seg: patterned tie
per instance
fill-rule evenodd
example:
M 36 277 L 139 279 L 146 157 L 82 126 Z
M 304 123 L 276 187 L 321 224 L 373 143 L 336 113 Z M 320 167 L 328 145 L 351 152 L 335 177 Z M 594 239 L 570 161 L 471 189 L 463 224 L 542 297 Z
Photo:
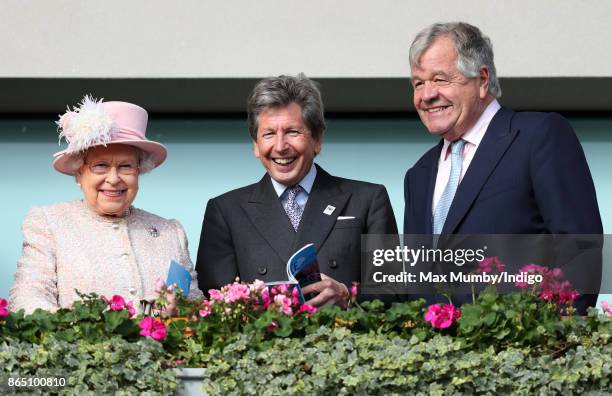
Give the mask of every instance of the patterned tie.
M 437 235 L 441 233 L 449 210 L 458 186 L 460 178 L 462 165 L 462 154 L 465 141 L 460 138 L 451 144 L 451 170 L 449 178 L 442 195 L 435 210 L 433 220 L 433 233 Z
M 294 229 L 297 232 L 303 211 L 303 209 L 297 204 L 296 198 L 300 191 L 302 191 L 302 187 L 299 185 L 295 185 L 297 186 L 290 187 L 286 190 L 287 194 L 287 199 L 286 203 L 285 210 Z

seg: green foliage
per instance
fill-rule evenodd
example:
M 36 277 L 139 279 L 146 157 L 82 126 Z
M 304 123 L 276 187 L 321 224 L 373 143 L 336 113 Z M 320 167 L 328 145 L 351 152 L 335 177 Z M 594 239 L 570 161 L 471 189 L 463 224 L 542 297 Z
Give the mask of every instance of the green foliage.
M 423 340 L 436 334 L 430 325 L 423 320 L 425 300 L 418 300 L 399 304 L 395 303 L 386 311 L 381 301 L 370 301 L 362 303 L 361 306 L 348 310 L 344 310 L 336 306 L 325 307 L 316 314 L 309 318 L 305 327 L 308 333 L 318 330 L 320 326 L 335 327 L 344 327 L 354 332 L 368 332 L 373 331 L 380 333 L 400 335 L 404 337 L 416 336 L 419 340 Z
M 271 395 L 284 394 L 307 395 L 342 395 L 431 394 L 435 395 L 512 394 L 524 395 L 541 394 L 582 394 L 586 392 L 605 394 L 612 392 L 612 345 L 605 343 L 587 348 L 580 344 L 558 357 L 551 355 L 533 356 L 529 348 L 510 347 L 498 353 L 491 347 L 481 350 L 472 350 L 459 340 L 450 336 L 437 335 L 425 342 L 420 342 L 415 338 L 408 339 L 374 332 L 358 334 L 346 330 L 323 327 L 303 338 L 276 338 L 263 350 L 252 348 L 249 337 L 243 334 L 222 350 L 212 350 L 200 359 L 207 362 L 204 372 L 203 390 L 212 395 Z
M 70 341 L 84 340 L 90 342 L 100 342 L 115 336 L 120 336 L 125 339 L 134 341 L 139 339 L 139 328 L 136 322 L 130 319 L 127 310 L 113 311 L 108 311 L 108 304 L 94 293 L 90 294 L 79 294 L 83 300 L 75 302 L 71 309 L 61 309 L 54 313 L 39 309 L 26 316 L 23 311 L 11 312 L 5 319 L 5 323 L 0 326 L 0 338 L 9 337 L 19 340 L 39 343 L 52 336 L 59 340 Z
M 458 337 L 463 338 L 468 345 L 476 346 L 481 345 L 493 345 L 497 347 L 503 347 L 511 345 L 524 346 L 538 346 L 542 348 L 553 348 L 564 340 L 564 336 L 575 322 L 566 321 L 559 314 L 555 305 L 527 293 L 499 294 L 491 291 L 480 294 L 474 304 L 466 304 L 461 307 L 462 315 L 457 333 Z
M 264 348 L 268 342 L 276 338 L 293 337 L 301 337 L 316 331 L 322 326 L 333 328 L 341 327 L 349 329 L 354 332 L 366 332 L 375 331 L 380 333 L 400 335 L 404 337 L 416 337 L 423 340 L 436 334 L 429 324 L 423 321 L 423 308 L 424 300 L 394 305 L 388 311 L 380 301 L 365 302 L 362 306 L 347 310 L 334 305 L 323 308 L 313 315 L 302 313 L 289 316 L 275 310 L 262 311 L 255 314 L 239 308 L 234 310 L 228 315 L 214 311 L 204 318 L 199 318 L 197 312 L 181 311 L 186 316 L 181 320 L 173 320 L 168 326 L 168 336 L 164 343 L 167 350 L 191 366 L 200 364 L 200 359 L 194 356 L 193 349 L 196 344 L 199 351 L 207 351 L 213 348 L 221 349 L 233 341 L 241 334 L 248 334 L 254 348 Z
M 5 379 L 11 378 L 35 377 L 40 378 L 66 376 L 67 382 L 65 387 L 57 389 L 60 395 L 99 395 L 104 394 L 131 395 L 135 394 L 164 395 L 172 393 L 177 389 L 177 379 L 173 370 L 168 370 L 165 352 L 160 344 L 147 338 L 132 343 L 116 337 L 99 343 L 92 343 L 82 340 L 75 343 L 48 337 L 39 344 L 11 339 L 6 339 L 0 343 L 0 376 Z M 47 394 L 46 390 L 39 388 L 23 389 L 23 394 Z M 17 388 L 4 388 L 4 391 L 16 391 Z
M 71 308 L 52 313 L 39 310 L 30 315 L 12 311 L 0 324 L 0 377 L 37 377 L 64 374 L 70 379 L 65 394 L 168 394 L 175 391 L 177 382 L 173 367 L 203 367 L 205 371 L 204 389 L 211 394 L 432 394 L 436 395 L 465 394 L 610 394 L 612 390 L 612 319 L 592 309 L 587 317 L 560 316 L 556 306 L 528 294 L 499 295 L 491 289 L 480 294 L 474 303 L 461 306 L 462 315 L 456 324 L 446 329 L 434 329 L 424 318 L 424 300 L 395 304 L 386 310 L 380 301 L 367 302 L 347 310 L 334 306 L 326 307 L 311 315 L 302 311 L 288 316 L 275 309 L 261 310 L 255 305 L 221 305 L 200 317 L 201 302 L 180 301 L 178 311 L 181 317 L 166 320 L 167 337 L 161 342 L 140 336 L 138 323 L 142 318 L 130 318 L 127 309 L 109 311 L 109 304 L 92 294 Z

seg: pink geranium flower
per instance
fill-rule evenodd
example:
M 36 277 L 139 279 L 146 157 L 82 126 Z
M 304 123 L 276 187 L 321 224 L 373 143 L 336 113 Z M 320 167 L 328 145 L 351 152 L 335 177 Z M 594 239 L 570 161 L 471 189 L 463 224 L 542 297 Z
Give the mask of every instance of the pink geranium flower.
M 250 297 L 250 289 L 248 285 L 238 283 L 234 283 L 229 285 L 225 293 L 224 300 L 227 303 L 232 303 L 236 301 L 248 301 Z
M 133 302 L 131 301 L 129 301 L 125 306 L 126 309 L 128 310 L 129 318 L 131 318 L 136 314 L 136 310 L 133 306 Z
M 301 313 L 304 312 L 309 316 L 317 312 L 317 308 L 311 305 L 307 304 L 302 304 L 304 305 L 301 305 L 297 312 L 297 313 Z
M 546 267 L 534 264 L 527 264 L 520 269 L 519 272 L 526 272 L 532 274 L 540 274 L 548 271 L 548 268 Z
M 569 281 L 564 281 L 558 285 L 552 290 L 558 294 L 558 299 L 560 304 L 569 304 L 573 302 L 580 294 L 576 289 L 575 291 Z
M 223 301 L 224 299 L 223 293 L 219 290 L 215 289 L 210 289 L 208 292 L 211 300 L 216 301 Z
M 492 257 L 487 257 L 480 261 L 478 269 L 478 273 L 501 273 L 505 270 L 505 266 L 496 255 Z
M 293 306 L 295 306 L 299 305 L 300 301 L 299 296 L 300 291 L 299 293 L 298 287 L 293 287 L 291 294 L 291 301 Z
M 350 294 L 353 298 L 357 296 L 358 292 L 358 287 L 359 283 L 354 281 L 353 280 L 350 290 Z
M 286 294 L 289 289 L 289 286 L 286 284 L 281 284 L 273 288 L 273 294 Z
M 519 273 L 526 273 L 531 275 L 540 274 L 542 275 L 548 272 L 548 268 L 534 264 L 528 264 L 519 269 Z M 515 282 L 516 287 L 524 289 L 530 286 L 526 281 L 524 282 Z
M 256 295 L 260 295 L 263 292 L 266 287 L 265 282 L 264 282 L 260 280 L 256 279 L 253 283 L 249 285 L 250 291 Z
M 159 319 L 151 317 L 146 317 L 138 323 L 141 330 L 139 334 L 143 336 L 148 336 L 158 341 L 164 340 L 166 338 L 167 332 L 164 322 Z
M 115 295 L 108 301 L 109 307 L 109 309 L 113 311 L 118 311 L 123 310 L 126 305 L 124 298 L 119 295 Z
M 601 301 L 601 306 L 604 313 L 606 314 L 610 317 L 612 317 L 612 308 L 610 304 L 606 301 Z
M 453 305 L 449 304 L 441 305 L 443 304 L 434 304 L 429 306 L 427 311 L 425 315 L 425 320 L 431 324 L 433 328 L 443 329 L 448 328 L 454 324 L 461 316 L 461 311 L 454 307 Z
M 285 295 L 283 294 L 279 294 L 275 295 L 273 300 L 274 302 L 274 306 L 278 311 L 283 313 L 287 315 L 292 315 L 293 312 L 291 306 L 291 299 Z
M 543 291 L 537 295 L 537 297 L 546 301 L 551 302 L 554 300 L 555 295 L 550 291 Z
M 0 319 L 2 319 L 6 317 L 9 313 L 9 310 L 7 309 L 8 303 L 8 302 L 6 299 L 2 298 L 0 298 Z
M 202 317 L 205 317 L 212 313 L 212 302 L 211 302 L 208 300 L 204 300 L 202 303 L 202 307 L 199 311 L 199 315 Z
M 267 309 L 271 303 L 272 302 L 272 298 L 271 298 L 269 289 L 267 287 L 262 293 L 261 297 L 262 299 L 264 309 Z
M 276 321 L 272 321 L 266 328 L 267 331 L 270 332 L 274 332 L 279 326 L 277 322 Z
M 538 297 L 551 303 L 555 303 L 560 306 L 563 305 L 570 305 L 581 294 L 576 290 L 574 290 L 570 282 L 566 280 L 563 280 L 564 276 L 563 271 L 559 268 L 548 269 L 549 268 L 533 264 L 522 266 L 518 273 L 524 273 L 542 275 L 542 280 L 538 286 Z M 516 282 L 515 285 L 520 288 L 525 288 L 529 286 L 526 282 Z
M 136 311 L 133 305 L 132 300 L 126 303 L 123 297 L 119 295 L 114 295 L 110 300 L 106 300 L 109 306 L 109 310 L 114 311 L 120 311 L 124 309 L 128 311 L 130 318 L 135 315 Z

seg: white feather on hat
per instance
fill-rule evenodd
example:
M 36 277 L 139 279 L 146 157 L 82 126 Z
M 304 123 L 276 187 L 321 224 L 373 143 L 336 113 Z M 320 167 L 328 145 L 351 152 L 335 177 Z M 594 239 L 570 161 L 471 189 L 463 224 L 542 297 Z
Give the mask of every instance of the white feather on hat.
M 60 118 L 57 122 L 60 142 L 63 137 L 68 144 L 66 152 L 72 154 L 81 152 L 94 145 L 106 145 L 111 139 L 111 130 L 113 123 L 113 119 L 104 109 L 102 105 L 103 99 L 97 100 L 90 95 L 86 95 L 80 103 L 78 107 L 76 105 L 71 111 L 69 106 L 66 113 L 60 116 Z

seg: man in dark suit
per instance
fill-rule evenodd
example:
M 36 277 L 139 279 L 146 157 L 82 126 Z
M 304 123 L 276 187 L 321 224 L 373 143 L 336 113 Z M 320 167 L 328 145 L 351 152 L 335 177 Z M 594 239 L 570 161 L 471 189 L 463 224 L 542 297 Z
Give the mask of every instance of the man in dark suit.
M 404 234 L 602 234 L 602 227 L 594 186 L 582 148 L 570 124 L 560 115 L 552 113 L 518 113 L 500 106 L 496 99 L 501 93 L 496 73 L 491 42 L 478 28 L 465 23 L 433 24 L 420 32 L 411 45 L 410 58 L 415 108 L 429 132 L 442 138 L 440 142 L 421 157 L 407 173 L 404 181 L 405 193 Z M 601 262 L 589 267 L 590 275 L 587 293 L 597 293 L 601 279 Z M 583 304 L 595 304 L 596 295 L 583 297 Z
M 224 194 L 209 201 L 205 212 L 196 265 L 200 289 L 205 291 L 233 282 L 236 277 L 248 282 L 258 279 L 268 282 L 286 280 L 286 263 L 293 253 L 308 243 L 314 243 L 323 279 L 304 288 L 304 294 L 316 293 L 309 303 L 316 306 L 334 303 L 345 307 L 351 282 L 360 280 L 361 234 L 397 234 L 397 228 L 388 195 L 384 186 L 331 176 L 312 160 L 321 151 L 325 126 L 321 96 L 314 82 L 301 74 L 296 77 L 286 76 L 264 79 L 256 85 L 248 100 L 248 123 L 256 157 L 260 160 L 267 172 L 259 182 Z

